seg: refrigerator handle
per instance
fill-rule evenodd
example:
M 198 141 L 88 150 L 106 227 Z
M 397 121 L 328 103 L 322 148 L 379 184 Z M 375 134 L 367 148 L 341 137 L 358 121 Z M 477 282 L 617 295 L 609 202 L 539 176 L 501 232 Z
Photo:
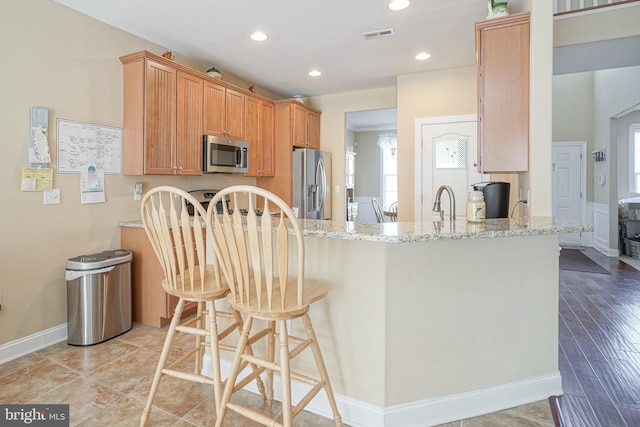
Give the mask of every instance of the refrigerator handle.
M 324 207 L 327 189 L 326 186 L 326 173 L 324 165 L 324 158 L 320 157 L 316 171 L 316 182 L 320 188 L 317 192 L 318 201 L 317 205 L 317 209 L 324 212 Z

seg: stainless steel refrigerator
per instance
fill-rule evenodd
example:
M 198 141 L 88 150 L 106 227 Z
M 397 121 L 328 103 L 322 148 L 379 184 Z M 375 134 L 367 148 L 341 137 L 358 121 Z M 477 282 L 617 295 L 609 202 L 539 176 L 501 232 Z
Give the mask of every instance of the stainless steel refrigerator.
M 293 153 L 293 207 L 297 208 L 299 218 L 310 219 L 318 219 L 322 220 L 331 218 L 331 155 L 330 153 L 309 149 L 296 149 Z

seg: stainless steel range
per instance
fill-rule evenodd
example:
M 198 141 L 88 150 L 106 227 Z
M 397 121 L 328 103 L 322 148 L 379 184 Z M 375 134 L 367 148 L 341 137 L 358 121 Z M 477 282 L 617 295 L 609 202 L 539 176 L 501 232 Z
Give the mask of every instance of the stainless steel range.
M 193 190 L 188 192 L 199 201 L 206 210 L 212 198 L 213 199 L 219 190 L 213 189 L 209 189 L 205 190 Z M 187 207 L 188 211 L 192 216 L 193 213 L 193 206 L 189 204 Z M 222 205 L 219 201 L 217 208 L 218 213 L 221 213 L 222 209 Z M 228 208 L 229 200 L 227 197 L 226 202 Z

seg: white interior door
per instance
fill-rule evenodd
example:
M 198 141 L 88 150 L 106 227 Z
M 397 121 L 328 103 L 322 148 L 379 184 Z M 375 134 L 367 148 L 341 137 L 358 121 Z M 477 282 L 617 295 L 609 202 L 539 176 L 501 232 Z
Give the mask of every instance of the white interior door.
M 449 185 L 453 191 L 456 203 L 456 217 L 464 218 L 465 214 L 466 198 L 472 184 L 485 180 L 486 176 L 477 172 L 477 120 L 475 115 L 416 120 L 416 131 L 416 221 L 429 221 L 435 218 L 432 210 L 436 192 L 441 185 Z M 443 192 L 442 205 L 447 218 L 449 215 L 448 196 Z
M 552 150 L 552 213 L 553 217 L 568 220 L 583 224 L 584 196 L 586 180 L 583 184 L 584 152 L 583 142 L 575 143 L 554 143 Z M 559 243 L 581 245 L 581 233 L 559 234 Z

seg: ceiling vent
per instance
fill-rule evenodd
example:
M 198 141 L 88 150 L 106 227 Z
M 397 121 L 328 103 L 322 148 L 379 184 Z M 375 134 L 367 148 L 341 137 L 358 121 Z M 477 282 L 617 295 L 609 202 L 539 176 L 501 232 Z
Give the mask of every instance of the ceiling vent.
M 366 40 L 377 39 L 377 38 L 394 36 L 395 32 L 393 28 L 387 28 L 389 29 L 385 29 L 373 31 L 365 33 L 362 34 L 365 39 Z

